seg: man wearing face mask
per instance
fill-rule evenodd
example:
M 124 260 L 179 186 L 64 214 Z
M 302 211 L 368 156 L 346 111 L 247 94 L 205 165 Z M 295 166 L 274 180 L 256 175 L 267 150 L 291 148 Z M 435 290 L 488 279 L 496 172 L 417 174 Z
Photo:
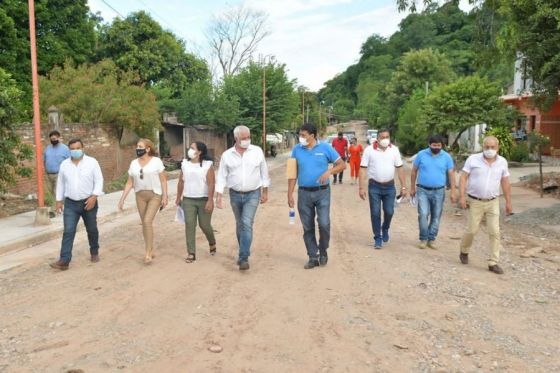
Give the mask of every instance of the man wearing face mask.
M 406 185 L 402 159 L 398 148 L 390 143 L 390 132 L 386 129 L 382 129 L 378 131 L 378 141 L 367 147 L 364 152 L 360 166 L 359 195 L 364 201 L 368 195 L 369 200 L 371 220 L 374 239 L 374 245 L 375 249 L 381 249 L 383 244 L 389 241 L 389 230 L 394 211 L 396 193 L 394 177 L 397 170 L 401 188 L 401 196 L 406 196 Z M 383 224 L 381 221 L 381 209 L 383 209 Z M 365 187 L 367 177 L 368 188 L 367 193 Z
M 334 148 L 327 143 L 317 142 L 317 128 L 311 124 L 304 124 L 300 130 L 300 144 L 294 146 L 291 156 L 297 163 L 297 178 L 288 180 L 288 206 L 293 209 L 295 205 L 293 194 L 297 180 L 298 188 L 298 210 L 304 231 L 303 237 L 309 259 L 303 268 L 311 269 L 317 266 L 325 266 L 328 261 L 327 251 L 330 239 L 330 196 L 329 177 L 346 169 L 346 164 Z M 319 240 L 317 243 L 315 225 L 315 216 L 316 214 L 319 228 Z M 328 163 L 334 163 L 333 168 L 329 170 Z
M 429 147 L 419 152 L 414 160 L 411 175 L 411 185 L 410 196 L 417 196 L 418 204 L 419 237 L 420 241 L 419 248 L 424 249 L 429 248 L 437 251 L 436 240 L 445 198 L 445 188 L 448 178 L 451 186 L 451 202 L 456 203 L 456 191 L 454 165 L 453 158 L 443 149 L 443 141 L 440 135 L 434 135 L 429 137 Z
M 468 256 L 474 237 L 478 230 L 481 221 L 485 216 L 487 229 L 489 236 L 491 253 L 488 262 L 489 271 L 498 274 L 503 274 L 503 270 L 499 267 L 500 235 L 499 219 L 500 211 L 499 205 L 500 185 L 505 197 L 505 211 L 507 215 L 512 214 L 511 195 L 511 188 L 509 180 L 508 162 L 503 157 L 498 155 L 499 147 L 499 140 L 491 135 L 483 140 L 483 152 L 469 156 L 463 168 L 460 179 L 460 204 L 464 210 L 468 205 L 467 226 L 460 245 L 460 260 L 462 264 L 468 264 Z
M 64 144 L 60 142 L 60 133 L 56 130 L 49 132 L 50 143 L 44 151 L 44 166 L 47 176 L 47 188 L 50 194 L 54 197 L 56 190 L 56 184 L 61 163 L 66 159 L 70 158 L 70 152 L 68 147 Z M 55 216 L 54 211 L 49 214 L 51 218 Z
M 347 139 L 343 137 L 343 132 L 338 132 L 338 136 L 332 142 L 332 146 L 337 152 L 340 156 L 344 163 L 348 157 L 348 143 Z M 343 174 L 343 170 L 339 173 L 333 175 L 333 184 L 337 184 L 337 177 L 340 184 L 342 184 Z
M 58 176 L 56 194 L 56 212 L 62 212 L 64 206 L 63 217 L 64 229 L 59 260 L 50 264 L 52 268 L 60 270 L 67 270 L 72 257 L 72 250 L 78 222 L 81 217 L 86 228 L 91 257 L 91 262 L 95 263 L 99 261 L 99 246 L 98 239 L 99 235 L 96 220 L 98 207 L 97 197 L 103 194 L 103 178 L 99 164 L 97 160 L 84 154 L 82 141 L 78 139 L 71 139 L 68 145 L 71 157 L 62 162 Z
M 260 147 L 251 144 L 249 127 L 243 126 L 237 126 L 234 130 L 235 145 L 222 154 L 216 181 L 216 207 L 222 209 L 222 196 L 225 188 L 229 188 L 230 202 L 236 221 L 236 232 L 239 249 L 238 265 L 240 270 L 248 270 L 250 251 L 253 235 L 253 224 L 259 202 L 264 205 L 268 200 L 268 189 L 270 185 L 270 180 L 267 166 L 263 151 Z

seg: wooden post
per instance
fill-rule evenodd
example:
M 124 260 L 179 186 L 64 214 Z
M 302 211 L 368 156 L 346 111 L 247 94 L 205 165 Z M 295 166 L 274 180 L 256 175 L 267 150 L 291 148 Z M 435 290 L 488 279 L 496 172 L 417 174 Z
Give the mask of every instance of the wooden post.
M 266 157 L 266 64 L 263 69 L 262 88 L 263 109 L 262 124 L 262 139 L 263 151 Z

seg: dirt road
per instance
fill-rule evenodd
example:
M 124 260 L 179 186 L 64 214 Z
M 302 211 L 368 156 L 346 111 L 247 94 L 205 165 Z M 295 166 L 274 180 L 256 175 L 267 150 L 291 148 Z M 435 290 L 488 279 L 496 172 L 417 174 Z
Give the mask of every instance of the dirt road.
M 559 252 L 554 242 L 539 242 L 545 253 L 537 253 L 535 258 L 519 258 L 520 253 L 538 243 L 506 225 L 504 230 L 503 277 L 492 274 L 486 268 L 486 238 L 480 234 L 467 267 L 458 262 L 458 243 L 465 216 L 455 216 L 448 204 L 442 222 L 438 251 L 418 251 L 416 210 L 408 205 L 397 207 L 389 243 L 381 250 L 373 250 L 368 203 L 358 199 L 357 187 L 346 182 L 332 187 L 330 260 L 327 267 L 304 271 L 305 255 L 301 224 L 289 225 L 284 169 L 274 171 L 269 203 L 258 207 L 250 270 L 242 273 L 235 266 L 236 247 L 233 215 L 228 205 L 214 214 L 214 227 L 217 231 L 218 255 L 211 257 L 200 233 L 197 262 L 189 265 L 182 260 L 186 254 L 183 227 L 173 222 L 174 212 L 169 208 L 156 218 L 157 255 L 152 265 L 144 266 L 141 230 L 136 214 L 101 226 L 101 262 L 90 264 L 83 231 L 75 247 L 75 258 L 69 271 L 56 273 L 46 265 L 58 252 L 59 240 L 43 243 L 38 249 L 52 246 L 52 256 L 31 260 L 26 265 L 0 273 L 0 372 L 66 372 L 75 368 L 88 372 L 531 372 L 560 371 Z M 215 344 L 224 350 L 216 354 L 208 349 Z

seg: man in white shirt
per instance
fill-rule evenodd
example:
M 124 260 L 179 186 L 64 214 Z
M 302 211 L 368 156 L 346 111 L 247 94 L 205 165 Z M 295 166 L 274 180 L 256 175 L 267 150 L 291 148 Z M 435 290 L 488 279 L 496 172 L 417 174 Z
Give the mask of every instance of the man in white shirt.
M 401 188 L 401 196 L 406 196 L 406 185 L 402 159 L 398 148 L 390 142 L 390 132 L 386 129 L 381 129 L 378 133 L 378 141 L 367 147 L 364 151 L 360 166 L 359 196 L 364 200 L 366 199 L 366 193 L 365 186 L 367 177 L 368 189 L 367 194 L 369 198 L 371 220 L 374 237 L 374 245 L 375 249 L 381 249 L 383 242 L 389 242 L 389 230 L 394 210 L 396 193 L 394 177 L 397 170 Z M 381 207 L 384 213 L 383 224 L 381 222 Z
M 469 156 L 463 168 L 460 179 L 460 204 L 463 209 L 468 208 L 468 215 L 467 226 L 460 245 L 460 260 L 462 264 L 468 264 L 468 255 L 475 235 L 479 228 L 482 218 L 486 216 L 486 223 L 490 241 L 491 256 L 488 261 L 488 267 L 491 272 L 498 274 L 503 274 L 503 270 L 498 266 L 500 246 L 500 231 L 499 220 L 500 210 L 499 205 L 500 185 L 503 191 L 506 203 L 505 210 L 508 215 L 512 213 L 511 196 L 511 188 L 509 180 L 508 162 L 502 157 L 498 155 L 499 147 L 499 141 L 495 136 L 485 137 L 483 144 L 483 152 Z
M 71 139 L 68 145 L 71 158 L 64 160 L 61 164 L 58 176 L 56 194 L 56 212 L 63 212 L 64 231 L 61 246 L 60 259 L 49 266 L 59 270 L 67 270 L 72 257 L 72 249 L 77 227 L 80 217 L 83 219 L 86 229 L 90 248 L 91 262 L 95 263 L 99 261 L 99 254 L 98 231 L 96 218 L 98 208 L 97 197 L 103 194 L 103 178 L 99 164 L 95 159 L 84 154 L 82 141 L 78 139 Z
M 237 126 L 234 130 L 235 145 L 222 154 L 216 182 L 216 207 L 222 208 L 222 197 L 225 187 L 229 189 L 231 206 L 236 220 L 236 233 L 239 246 L 239 257 L 237 263 L 241 271 L 249 269 L 250 248 L 252 243 L 254 219 L 259 202 L 266 203 L 268 199 L 268 189 L 270 182 L 267 165 L 262 148 L 250 144 L 250 129 L 245 126 Z

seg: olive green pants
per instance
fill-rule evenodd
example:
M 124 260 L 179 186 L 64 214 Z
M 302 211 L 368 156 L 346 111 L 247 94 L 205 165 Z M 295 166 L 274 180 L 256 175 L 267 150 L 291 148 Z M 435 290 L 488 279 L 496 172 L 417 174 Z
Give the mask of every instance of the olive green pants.
M 210 246 L 215 245 L 216 242 L 211 222 L 212 213 L 210 213 L 205 210 L 205 206 L 208 200 L 208 197 L 198 198 L 191 198 L 183 197 L 182 207 L 184 211 L 187 250 L 189 254 L 196 254 L 196 232 L 197 220 L 200 227 L 207 239 Z

